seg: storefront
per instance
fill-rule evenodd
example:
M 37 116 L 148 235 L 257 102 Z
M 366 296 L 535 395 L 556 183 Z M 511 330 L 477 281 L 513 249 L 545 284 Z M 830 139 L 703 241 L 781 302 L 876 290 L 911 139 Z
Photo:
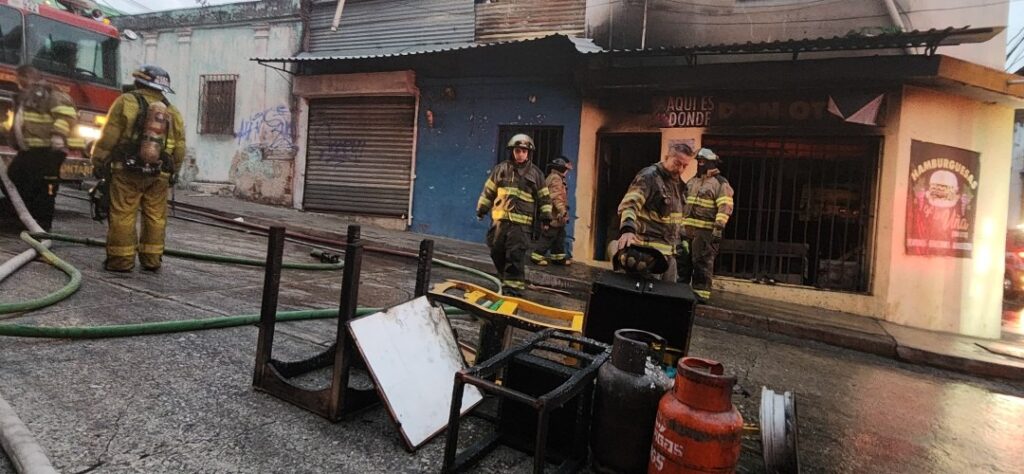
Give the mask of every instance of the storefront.
M 616 68 L 614 57 L 591 62 L 581 123 L 581 162 L 577 195 L 579 221 L 575 255 L 597 262 L 607 259 L 607 245 L 617 236 L 615 207 L 635 171 L 657 161 L 676 139 L 714 149 L 723 159 L 722 171 L 736 191 L 734 215 L 726 229 L 715 271 L 720 289 L 869 316 L 911 326 L 985 337 L 998 337 L 1007 188 L 1002 176 L 1009 172 L 1013 108 L 1024 96 L 1024 88 L 1006 84 L 1006 74 L 943 56 L 890 56 L 681 66 L 649 66 L 633 57 Z M 931 235 L 926 230 L 939 224 L 941 228 Z

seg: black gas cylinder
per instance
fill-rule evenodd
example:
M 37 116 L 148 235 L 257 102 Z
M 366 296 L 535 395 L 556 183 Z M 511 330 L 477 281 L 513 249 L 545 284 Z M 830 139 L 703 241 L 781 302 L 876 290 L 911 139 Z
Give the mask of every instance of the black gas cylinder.
M 660 399 L 672 386 L 672 382 L 656 364 L 649 360 L 660 361 L 666 344 L 665 339 L 653 333 L 632 329 L 621 329 L 615 332 L 610 360 L 601 367 L 598 373 L 591 436 L 592 468 L 594 472 L 624 474 L 643 473 L 647 470 L 655 419 Z

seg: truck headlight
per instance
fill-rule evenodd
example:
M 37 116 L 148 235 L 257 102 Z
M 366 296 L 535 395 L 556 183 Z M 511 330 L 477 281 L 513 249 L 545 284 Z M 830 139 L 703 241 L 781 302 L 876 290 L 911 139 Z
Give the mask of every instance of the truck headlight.
M 75 131 L 77 136 L 81 137 L 89 141 L 93 141 L 99 139 L 101 133 L 101 129 L 99 128 L 87 125 L 80 125 L 82 124 L 76 126 Z

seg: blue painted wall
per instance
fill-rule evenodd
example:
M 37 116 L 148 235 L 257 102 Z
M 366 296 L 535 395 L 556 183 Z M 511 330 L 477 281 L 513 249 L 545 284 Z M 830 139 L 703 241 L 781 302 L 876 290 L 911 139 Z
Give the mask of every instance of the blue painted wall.
M 476 220 L 474 211 L 479 195 L 492 167 L 496 164 L 499 126 L 520 124 L 563 126 L 562 153 L 575 162 L 578 157 L 581 98 L 566 76 L 541 78 L 520 77 L 431 78 L 422 76 L 417 80 L 421 96 L 419 111 L 415 187 L 413 201 L 413 231 L 465 240 L 483 242 L 489 223 L 489 217 L 481 222 Z M 567 186 L 571 210 L 575 210 L 576 174 L 570 173 Z M 452 101 L 441 96 L 444 87 L 454 87 L 455 97 Z M 429 126 L 426 116 L 429 109 L 434 117 L 433 127 Z M 532 104 L 529 99 L 531 95 L 537 98 Z M 571 236 L 572 225 L 570 221 L 568 228 Z

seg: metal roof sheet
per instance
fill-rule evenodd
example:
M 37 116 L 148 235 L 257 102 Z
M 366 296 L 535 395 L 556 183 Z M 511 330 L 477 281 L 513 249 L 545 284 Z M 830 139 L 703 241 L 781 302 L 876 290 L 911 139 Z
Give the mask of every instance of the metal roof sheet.
M 791 53 L 883 49 L 899 49 L 915 47 L 927 47 L 934 53 L 934 47 L 986 42 L 1003 31 L 1003 27 L 972 28 L 968 26 L 960 28 L 931 29 L 926 31 L 917 30 L 906 32 L 883 33 L 875 35 L 863 34 L 786 40 L 671 47 L 661 47 L 641 49 L 616 49 L 599 51 L 598 53 L 621 55 L 690 55 Z
M 591 39 L 569 37 L 562 34 L 554 34 L 541 37 L 483 43 L 474 43 L 450 44 L 431 46 L 412 46 L 402 50 L 382 51 L 376 48 L 370 48 L 363 50 L 353 50 L 338 54 L 331 54 L 303 52 L 293 57 L 264 57 L 250 58 L 254 61 L 269 62 L 301 62 L 335 60 L 375 59 L 432 54 L 473 49 L 488 48 L 506 45 L 530 43 L 559 38 L 566 40 L 581 53 L 588 53 L 604 51 L 601 47 L 596 45 Z

